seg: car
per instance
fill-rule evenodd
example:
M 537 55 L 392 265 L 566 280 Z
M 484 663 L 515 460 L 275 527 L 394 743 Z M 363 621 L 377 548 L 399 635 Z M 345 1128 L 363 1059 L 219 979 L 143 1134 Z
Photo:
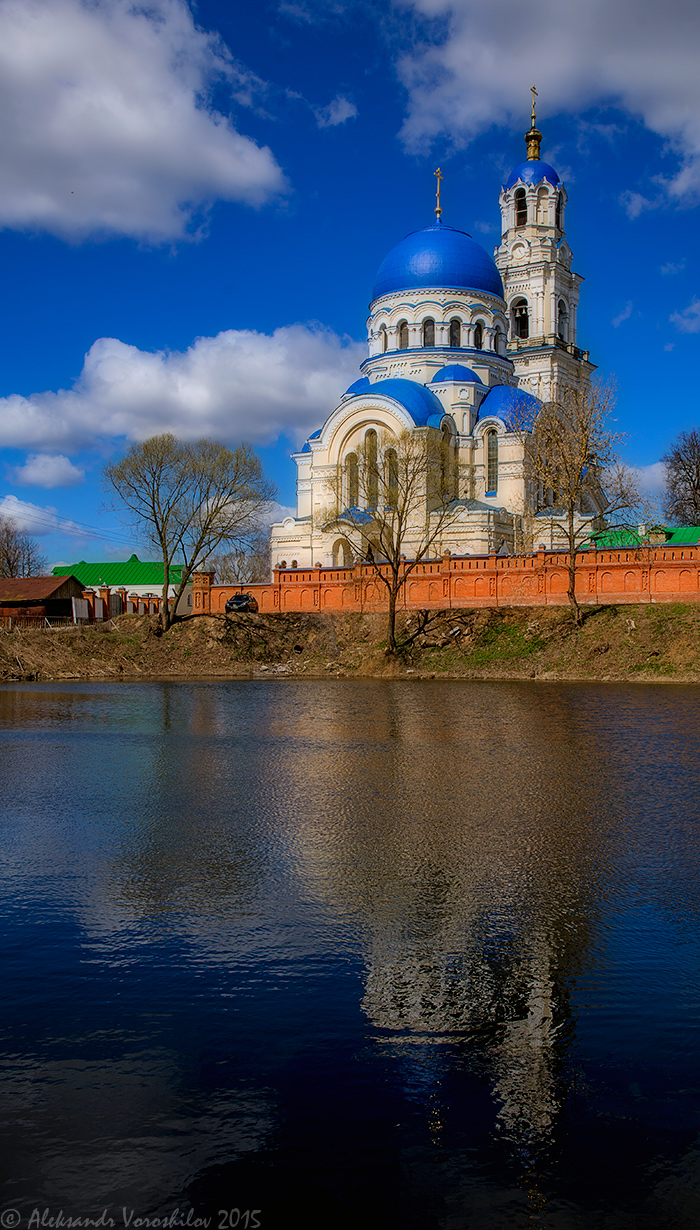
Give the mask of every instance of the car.
M 244 612 L 258 612 L 258 604 L 255 598 L 249 593 L 237 593 L 228 599 L 225 605 L 225 613 L 228 614 Z

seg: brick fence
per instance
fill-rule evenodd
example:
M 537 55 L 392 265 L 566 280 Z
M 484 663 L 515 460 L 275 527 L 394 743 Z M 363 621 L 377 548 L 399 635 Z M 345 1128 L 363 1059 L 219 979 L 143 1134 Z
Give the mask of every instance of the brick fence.
M 399 595 L 399 609 L 443 609 L 453 607 L 529 606 L 560 605 L 567 602 L 568 578 L 568 553 L 544 549 L 535 554 L 520 556 L 444 556 L 438 560 L 419 564 L 409 576 Z M 671 547 L 647 546 L 581 552 L 577 561 L 577 596 L 583 605 L 700 600 L 700 546 Z M 275 569 L 272 583 L 246 585 L 213 585 L 214 573 L 200 572 L 193 577 L 193 610 L 195 614 L 222 614 L 227 599 L 240 590 L 254 594 L 261 612 L 310 611 L 382 611 L 387 609 L 387 591 L 370 564 L 344 568 Z

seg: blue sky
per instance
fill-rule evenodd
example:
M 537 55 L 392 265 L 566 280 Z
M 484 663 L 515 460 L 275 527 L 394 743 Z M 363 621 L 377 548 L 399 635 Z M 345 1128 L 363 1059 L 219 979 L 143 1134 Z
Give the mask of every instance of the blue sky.
M 538 86 L 543 152 L 568 185 L 567 227 L 576 270 L 584 276 L 579 314 L 579 343 L 618 385 L 618 429 L 629 434 L 624 456 L 658 483 L 658 458 L 680 430 L 698 424 L 697 359 L 700 324 L 698 230 L 700 195 L 700 6 L 687 0 L 556 1 L 476 0 L 261 0 L 257 3 L 104 0 L 0 0 L 0 263 L 3 271 L 0 510 L 39 537 L 49 562 L 121 557 L 134 543 L 105 502 L 99 471 L 132 441 L 166 429 L 190 438 L 248 439 L 259 449 L 284 506 L 293 504 L 294 468 L 288 453 L 323 421 L 363 358 L 369 292 L 381 258 L 404 234 L 431 221 L 437 163 L 444 169 L 443 217 L 492 250 L 499 237 L 498 191 L 509 170 L 523 158 L 532 82 Z

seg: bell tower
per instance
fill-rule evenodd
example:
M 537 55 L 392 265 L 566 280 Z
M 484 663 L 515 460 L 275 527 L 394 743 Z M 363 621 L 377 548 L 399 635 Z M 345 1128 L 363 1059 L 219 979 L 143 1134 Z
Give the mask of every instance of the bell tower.
M 565 232 L 566 191 L 556 171 L 540 157 L 541 133 L 536 126 L 535 89 L 533 85 L 531 126 L 525 137 L 527 156 L 512 172 L 499 197 L 502 220 L 502 239 L 494 254 L 503 281 L 508 321 L 508 355 L 513 362 L 519 386 L 543 400 L 555 399 L 564 388 L 575 387 L 590 380 L 594 365 L 590 363 L 589 352 L 578 346 L 577 316 L 581 276 L 572 271 L 572 255 Z

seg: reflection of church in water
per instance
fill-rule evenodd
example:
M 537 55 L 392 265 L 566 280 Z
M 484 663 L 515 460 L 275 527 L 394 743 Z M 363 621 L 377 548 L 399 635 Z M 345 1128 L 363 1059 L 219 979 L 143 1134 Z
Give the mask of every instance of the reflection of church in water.
M 329 500 L 328 477 L 343 473 L 346 508 L 358 503 L 357 459 L 374 455 L 376 465 L 390 466 L 391 446 L 405 431 L 445 446 L 453 454 L 454 496 L 462 509 L 438 545 L 456 554 L 485 553 L 503 543 L 514 549 L 521 517 L 540 510 L 541 493 L 532 490 L 524 472 L 522 446 L 509 424 L 513 414 L 589 381 L 593 366 L 577 341 L 577 314 L 581 277 L 572 271 L 572 255 L 565 234 L 566 191 L 555 169 L 540 158 L 541 134 L 536 127 L 533 104 L 532 125 L 526 135 L 527 159 L 513 169 L 499 196 L 503 234 L 494 259 L 466 233 L 442 222 L 439 171 L 436 221 L 400 241 L 384 259 L 376 276 L 367 327 L 369 356 L 361 366 L 362 375 L 344 393 L 339 404 L 294 457 L 297 468 L 297 513 L 272 528 L 272 561 L 285 567 L 349 564 L 348 548 L 324 527 Z

